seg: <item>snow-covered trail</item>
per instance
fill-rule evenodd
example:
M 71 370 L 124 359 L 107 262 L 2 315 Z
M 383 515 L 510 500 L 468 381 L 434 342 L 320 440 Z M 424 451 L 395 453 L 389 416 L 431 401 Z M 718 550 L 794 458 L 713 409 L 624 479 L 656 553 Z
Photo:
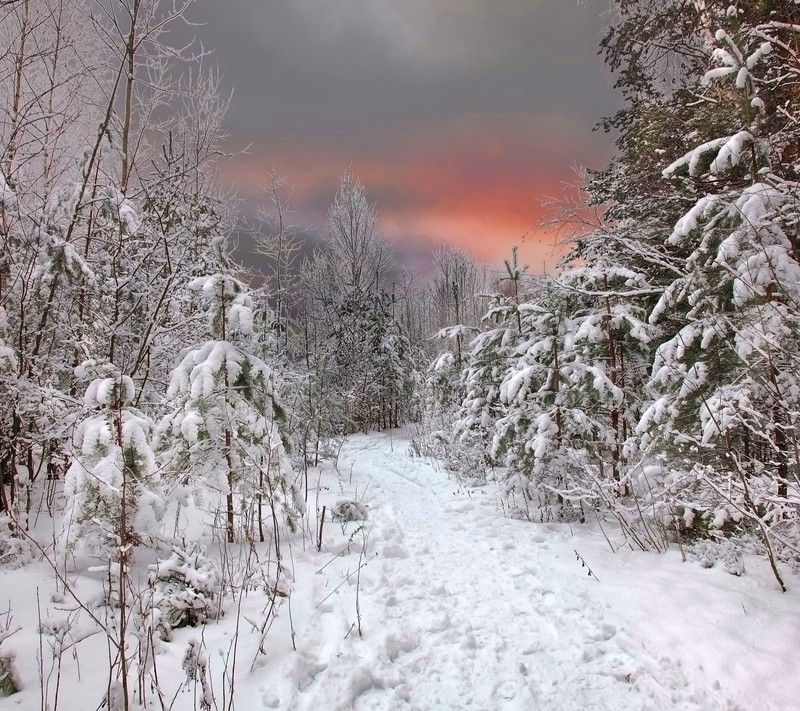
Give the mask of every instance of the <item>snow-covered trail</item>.
M 647 656 L 611 616 L 596 579 L 588 576 L 573 552 L 568 530 L 561 526 L 534 525 L 502 518 L 489 496 L 474 492 L 470 498 L 430 462 L 409 458 L 407 441 L 373 435 L 349 438 L 340 456 L 340 470 L 349 476 L 370 505 L 366 551 L 367 566 L 361 569 L 359 597 L 363 637 L 354 629 L 356 576 L 352 576 L 341 593 L 328 598 L 316 622 L 297 632 L 303 649 L 286 661 L 282 671 L 283 687 L 278 694 L 281 708 L 325 710 L 566 709 L 623 709 L 672 708 L 691 709 L 736 708 L 690 686 L 677 660 Z M 313 593 L 318 600 L 326 598 L 326 586 Z M 350 572 L 358 565 L 353 557 Z
M 491 486 L 466 493 L 431 461 L 411 458 L 406 436 L 395 433 L 349 437 L 340 453 L 338 473 L 327 460 L 310 478 L 308 530 L 287 535 L 282 550 L 283 582 L 293 583 L 290 595 L 275 602 L 267 592 L 275 566 L 271 546 L 258 549 L 260 563 L 251 569 L 256 583 L 227 598 L 222 617 L 202 627 L 175 630 L 171 640 L 155 645 L 160 686 L 173 711 L 197 711 L 198 681 L 186 679 L 183 663 L 189 644 L 199 640 L 207 661 L 216 708 L 246 710 L 268 708 L 290 711 L 630 711 L 651 710 L 712 711 L 800 711 L 800 576 L 784 568 L 789 591 L 781 594 L 763 557 L 746 557 L 746 575 L 734 578 L 719 566 L 707 570 L 697 562 L 682 562 L 678 549 L 660 555 L 630 550 L 610 524 L 605 529 L 615 548 L 610 547 L 598 525 L 534 524 L 505 518 Z M 51 700 L 59 683 L 63 710 L 98 708 L 107 688 L 108 641 L 55 585 L 50 568 L 41 561 L 16 569 L 4 568 L 0 596 L 0 627 L 13 617 L 13 634 L 0 650 L 15 662 L 21 692 L 0 700 L 0 709 L 40 710 L 40 669 Z M 325 523 L 321 551 L 317 550 L 313 516 L 345 497 L 369 504 L 367 522 Z M 70 576 L 71 590 L 103 620 L 103 580 L 96 573 Z M 66 639 L 80 639 L 62 656 L 55 655 L 55 631 L 65 630 Z M 63 673 L 56 679 L 56 659 L 63 660 Z

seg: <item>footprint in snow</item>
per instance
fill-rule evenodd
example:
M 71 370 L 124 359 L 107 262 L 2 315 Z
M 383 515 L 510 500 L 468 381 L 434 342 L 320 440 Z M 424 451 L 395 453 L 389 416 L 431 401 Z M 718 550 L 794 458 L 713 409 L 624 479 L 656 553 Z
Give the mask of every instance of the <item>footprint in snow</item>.
M 447 508 L 448 511 L 461 513 L 467 511 L 472 510 L 475 506 L 471 501 L 467 500 L 466 501 L 462 501 L 451 503 Z
M 519 686 L 514 680 L 505 680 L 498 684 L 494 692 L 496 696 L 507 701 L 509 701 L 515 698 L 518 692 Z
M 304 692 L 314 683 L 318 675 L 327 669 L 327 664 L 313 660 L 307 657 L 299 657 L 291 674 L 299 691 Z
M 264 691 L 262 697 L 262 705 L 266 708 L 279 708 L 280 704 L 280 698 L 270 691 Z
M 435 617 L 427 627 L 427 632 L 442 632 L 448 629 L 451 625 L 451 619 L 449 614 L 445 612 L 439 616 Z
M 386 655 L 390 662 L 394 663 L 401 654 L 406 654 L 419 647 L 419 636 L 406 631 L 397 635 L 393 634 L 389 634 L 386 638 L 384 645 Z
M 437 596 L 445 596 L 449 595 L 449 594 L 444 583 L 440 583 L 442 584 L 434 585 L 430 590 L 430 594 Z
M 590 640 L 600 642 L 609 640 L 616 635 L 617 631 L 615 626 L 605 623 L 598 629 L 589 633 L 587 636 Z
M 543 607 L 548 609 L 553 608 L 556 602 L 556 596 L 554 592 L 547 590 L 538 589 L 533 592 L 537 595 L 539 604 L 537 607 L 540 611 Z
M 591 662 L 601 657 L 606 653 L 603 649 L 600 644 L 591 644 L 584 648 L 582 656 L 582 660 L 585 662 Z
M 471 633 L 467 633 L 467 634 L 463 636 L 460 644 L 460 648 L 468 652 L 474 652 L 477 648 L 478 644 L 475 635 Z
M 395 559 L 403 559 L 408 558 L 408 551 L 402 546 L 395 543 L 387 543 L 382 550 L 382 555 L 384 558 Z

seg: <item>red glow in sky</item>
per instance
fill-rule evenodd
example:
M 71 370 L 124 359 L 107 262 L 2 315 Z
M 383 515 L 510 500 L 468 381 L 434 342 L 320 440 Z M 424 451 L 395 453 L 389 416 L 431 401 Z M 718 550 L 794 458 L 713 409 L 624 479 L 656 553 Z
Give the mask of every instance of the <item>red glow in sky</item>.
M 370 199 L 377 203 L 380 233 L 405 253 L 429 252 L 432 246 L 443 244 L 464 247 L 481 259 L 493 263 L 506 258 L 514 245 L 520 245 L 523 258 L 537 271 L 555 264 L 561 252 L 554 232 L 541 226 L 553 213 L 543 202 L 560 199 L 578 179 L 572 168 L 580 156 L 594 158 L 596 166 L 604 163 L 607 147 L 577 142 L 571 135 L 569 121 L 552 117 L 527 126 L 525 120 L 494 117 L 443 129 L 388 132 L 380 151 L 374 152 L 299 141 L 277 145 L 254 144 L 248 153 L 230 160 L 223 178 L 239 188 L 247 199 L 258 202 L 258 186 L 264 184 L 272 167 L 287 177 L 292 189 L 292 205 L 300 222 L 324 232 L 325 213 L 337 189 L 340 176 L 349 165 L 367 189 Z M 539 137 L 545 130 L 549 139 L 543 145 Z
M 340 176 L 350 166 L 378 207 L 380 231 L 404 257 L 421 263 L 437 244 L 460 245 L 491 262 L 503 260 L 517 244 L 533 270 L 556 262 L 559 252 L 540 222 L 552 216 L 541 202 L 562 197 L 566 183 L 576 183 L 573 166 L 604 167 L 611 153 L 609 137 L 591 131 L 594 125 L 617 105 L 596 51 L 604 29 L 607 0 L 402 0 L 281 0 L 280 4 L 251 0 L 198 0 L 208 40 L 235 91 L 228 119 L 232 147 L 250 145 L 249 153 L 230 160 L 223 177 L 253 208 L 273 167 L 288 179 L 297 223 L 324 233 L 326 211 L 338 188 Z

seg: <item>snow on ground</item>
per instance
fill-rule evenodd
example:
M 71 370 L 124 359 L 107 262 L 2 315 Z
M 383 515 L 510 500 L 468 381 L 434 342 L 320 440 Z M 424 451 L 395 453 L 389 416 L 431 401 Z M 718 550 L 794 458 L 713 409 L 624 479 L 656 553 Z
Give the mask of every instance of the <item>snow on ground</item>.
M 277 708 L 295 711 L 461 710 L 694 709 L 800 709 L 800 581 L 789 575 L 790 592 L 781 595 L 762 560 L 747 559 L 747 575 L 740 578 L 682 560 L 678 551 L 660 555 L 621 550 L 614 554 L 597 527 L 561 524 L 533 524 L 504 518 L 490 487 L 465 491 L 432 461 L 410 458 L 408 439 L 396 432 L 350 437 L 342 449 L 336 474 L 327 464 L 320 475 L 321 491 L 311 493 L 311 511 L 349 497 L 370 505 L 367 522 L 325 522 L 322 549 L 297 537 L 285 564 L 295 575 L 292 598 L 282 601 L 277 620 L 263 635 L 258 629 L 269 606 L 266 595 L 256 589 L 228 607 L 225 619 L 207 626 L 201 637 L 211 663 L 217 706 L 223 709 L 223 666 L 235 680 L 235 709 Z M 36 565 L 3 574 L 2 610 L 8 601 L 21 631 L 13 637 L 24 692 L 0 700 L 0 708 L 41 708 L 35 657 L 38 649 L 36 592 L 45 615 L 64 616 L 48 598 L 52 583 L 43 567 Z M 65 654 L 60 709 L 96 709 L 106 681 L 91 668 L 107 655 L 101 635 L 76 644 L 76 660 Z M 176 710 L 194 708 L 195 685 L 187 684 L 179 666 L 189 640 L 201 638 L 198 630 L 181 630 L 159 650 L 159 679 Z M 79 589 L 92 592 L 98 581 L 80 580 Z M 589 576 L 576 554 L 593 570 Z
M 370 551 L 379 554 L 361 573 L 363 638 L 344 637 L 355 613 L 340 599 L 299 635 L 318 639 L 306 652 L 287 660 L 280 672 L 286 676 L 279 694 L 288 708 L 305 709 L 779 709 L 800 708 L 800 679 L 791 671 L 800 659 L 798 594 L 780 594 L 761 561 L 752 562 L 756 575 L 743 578 L 681 562 L 679 554 L 612 553 L 601 533 L 578 525 L 528 523 L 504 518 L 492 494 L 477 489 L 468 495 L 430 462 L 409 459 L 407 442 L 384 434 L 350 438 L 341 455 L 340 470 L 348 472 L 371 506 Z M 577 561 L 576 550 L 591 567 L 594 577 Z

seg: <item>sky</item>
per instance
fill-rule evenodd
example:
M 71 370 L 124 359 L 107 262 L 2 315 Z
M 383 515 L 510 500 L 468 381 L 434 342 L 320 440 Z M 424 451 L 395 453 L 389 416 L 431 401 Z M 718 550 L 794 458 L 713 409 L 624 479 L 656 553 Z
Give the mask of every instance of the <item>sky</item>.
M 490 264 L 509 256 L 512 245 L 521 245 L 521 255 L 536 272 L 558 260 L 554 236 L 540 225 L 551 212 L 541 202 L 564 196 L 565 184 L 576 184 L 575 166 L 602 168 L 611 156 L 612 139 L 592 127 L 619 104 L 597 51 L 607 20 L 608 0 L 225 0 L 198 0 L 192 13 L 197 33 L 223 73 L 223 86 L 233 93 L 226 124 L 230 151 L 248 150 L 227 162 L 221 179 L 244 199 L 246 213 L 265 200 L 260 190 L 273 168 L 286 177 L 291 193 L 293 223 L 324 236 L 326 212 L 348 165 L 366 187 L 370 200 L 377 204 L 379 229 L 401 260 L 424 267 L 436 245 L 459 245 Z

